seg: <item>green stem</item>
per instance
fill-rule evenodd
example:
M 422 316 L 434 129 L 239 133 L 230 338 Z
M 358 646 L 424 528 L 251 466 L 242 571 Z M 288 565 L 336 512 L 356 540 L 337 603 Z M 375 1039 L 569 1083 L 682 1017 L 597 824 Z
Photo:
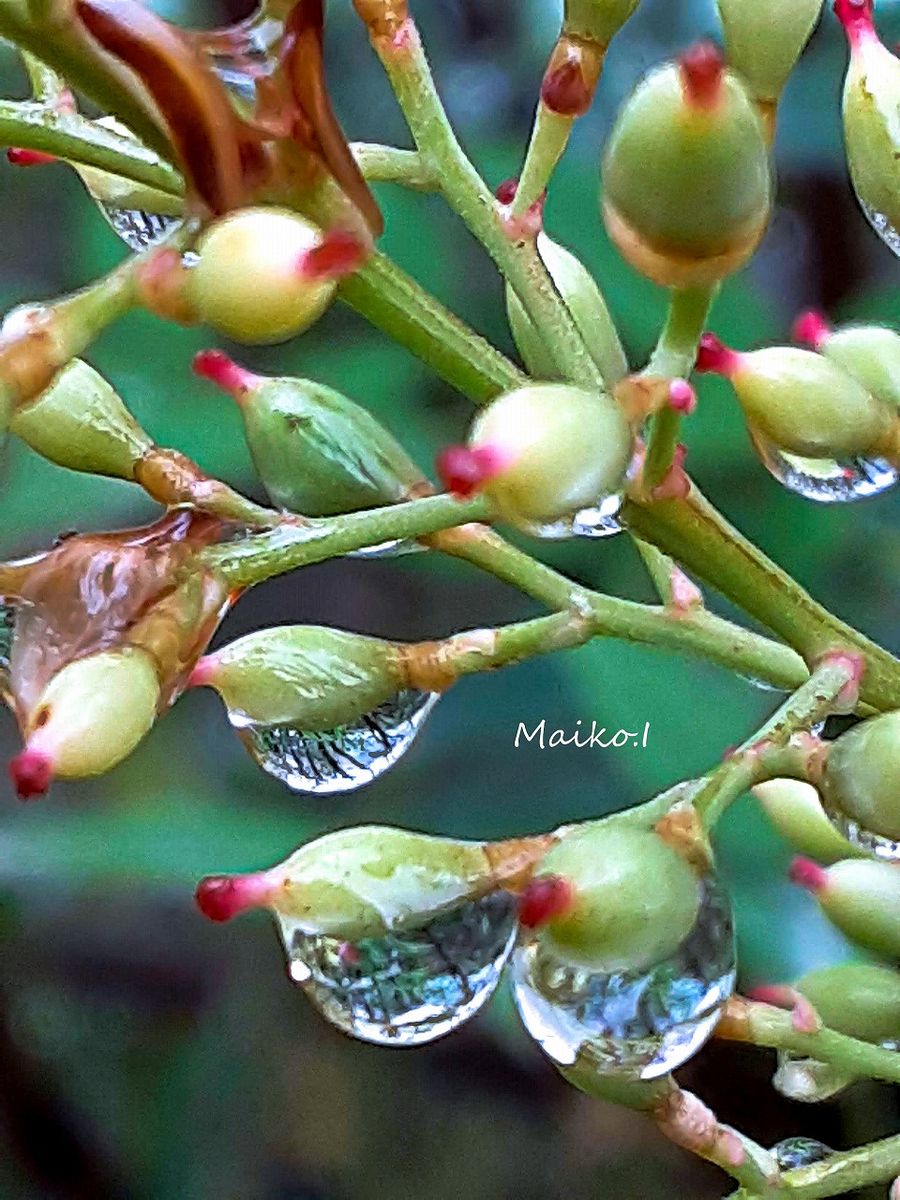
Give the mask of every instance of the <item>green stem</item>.
M 574 118 L 553 112 L 543 102 L 539 100 L 532 133 L 525 159 L 511 207 L 511 214 L 522 216 L 544 193 L 559 162 L 565 153 L 574 124 Z
M 643 373 L 648 376 L 670 379 L 688 376 L 693 368 L 698 343 L 705 327 L 709 312 L 718 290 L 718 285 L 671 290 L 667 319 L 656 347 Z M 679 435 L 682 417 L 678 411 L 666 405 L 653 416 L 643 474 L 644 487 L 648 490 L 660 483 L 671 466 Z
M 783 1173 L 781 1177 L 783 1200 L 823 1200 L 871 1185 L 889 1182 L 900 1174 L 900 1135 L 850 1150 L 834 1154 L 815 1164 Z M 762 1193 L 746 1187 L 733 1194 L 730 1200 L 761 1200 Z
M 414 190 L 431 192 L 439 189 L 439 178 L 417 152 L 381 144 L 359 142 L 351 144 L 351 149 L 362 172 L 370 183 L 395 183 Z
M 486 340 L 473 331 L 385 255 L 376 252 L 359 271 L 341 282 L 339 294 L 347 304 L 434 369 L 440 376 L 477 401 L 482 402 L 523 383 L 526 377 Z
M 628 500 L 622 512 L 627 526 L 647 541 L 651 541 L 706 582 L 716 588 L 796 649 L 809 664 L 817 661 L 832 649 L 846 648 L 860 653 L 866 662 L 861 685 L 861 697 L 879 711 L 900 708 L 900 664 L 891 654 L 828 612 L 794 580 L 728 523 L 694 487 L 687 499 L 652 502 Z

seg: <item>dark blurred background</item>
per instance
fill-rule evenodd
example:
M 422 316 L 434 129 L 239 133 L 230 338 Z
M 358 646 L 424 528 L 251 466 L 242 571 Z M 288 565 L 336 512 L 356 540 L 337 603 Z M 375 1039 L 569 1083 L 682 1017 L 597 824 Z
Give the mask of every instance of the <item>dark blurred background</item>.
M 707 768 L 772 710 L 778 698 L 710 666 L 612 642 L 601 643 L 460 684 L 444 698 L 412 754 L 377 784 L 343 800 L 294 798 L 257 770 L 233 736 L 213 693 L 188 694 L 131 759 L 100 781 L 58 787 L 41 803 L 20 807 L 0 782 L 0 1195 L 6 1200 L 456 1200 L 586 1200 L 724 1196 L 727 1180 L 669 1147 L 642 1119 L 586 1099 L 565 1086 L 520 1029 L 505 993 L 462 1032 L 419 1052 L 379 1050 L 346 1040 L 318 1019 L 287 980 L 281 950 L 264 915 L 215 928 L 196 913 L 191 891 L 203 873 L 265 867 L 322 830 L 373 820 L 474 838 L 511 835 L 628 806 Z M 779 206 L 760 254 L 722 293 L 713 327 L 740 348 L 785 336 L 796 309 L 814 302 L 838 318 L 900 318 L 897 262 L 870 231 L 851 197 L 842 160 L 838 104 L 845 52 L 838 24 L 828 12 L 786 94 L 778 135 Z M 727 386 L 703 379 L 699 412 L 689 423 L 690 465 L 701 486 L 738 526 L 839 614 L 897 650 L 898 506 L 891 496 L 838 510 L 819 507 L 784 493 L 754 459 Z M 246 597 L 224 625 L 220 641 L 271 623 L 312 620 L 410 640 L 533 615 L 533 604 L 473 569 L 424 555 L 384 562 L 333 561 L 271 583 Z M 416 6 L 447 104 L 476 162 L 493 186 L 518 171 L 545 58 L 558 27 L 560 4 L 546 0 L 424 0 Z M 635 365 L 642 363 L 659 329 L 665 297 L 619 261 L 597 218 L 597 155 L 618 104 L 644 70 L 701 34 L 718 34 L 712 0 L 645 0 L 612 49 L 594 113 L 582 122 L 547 203 L 547 230 L 579 253 L 600 278 Z M 151 432 L 248 492 L 259 495 L 234 408 L 189 373 L 192 354 L 215 339 L 135 313 L 115 326 L 89 352 Z M 428 469 L 438 446 L 463 434 L 469 403 L 339 305 L 307 335 L 284 347 L 235 351 L 251 367 L 313 376 L 366 403 Z M 66 167 L 16 171 L 2 163 L 0 294 L 4 308 L 80 285 L 122 258 L 122 247 Z M 853 952 L 785 878 L 788 850 L 746 799 L 730 812 L 718 839 L 721 869 L 736 898 L 742 983 L 788 978 Z M 840 1148 L 897 1128 L 896 1102 L 888 1090 L 865 1084 L 818 1109 L 787 1103 L 770 1090 L 771 1055 L 713 1044 L 680 1077 L 763 1144 L 803 1132 Z M 500 285 L 484 254 L 439 201 L 383 188 L 388 251 L 469 321 L 511 353 Z M 152 519 L 155 509 L 135 488 L 65 473 L 12 444 L 3 465 L 0 553 L 5 557 L 44 546 L 61 530 L 122 527 Z M 331 2 L 327 38 L 333 92 L 350 137 L 408 144 L 401 121 L 348 2 Z M 652 596 L 627 537 L 597 544 L 531 545 L 531 549 L 591 586 L 647 600 Z M 610 728 L 651 726 L 647 750 L 513 749 L 518 721 L 557 726 L 595 719 Z M 238 4 L 160 3 L 167 17 L 200 27 L 245 14 Z M 0 47 L 5 95 L 24 95 L 24 83 L 11 50 Z M 878 0 L 885 41 L 900 38 L 900 3 Z M 0 729 L 0 758 L 14 753 L 17 735 L 8 717 Z

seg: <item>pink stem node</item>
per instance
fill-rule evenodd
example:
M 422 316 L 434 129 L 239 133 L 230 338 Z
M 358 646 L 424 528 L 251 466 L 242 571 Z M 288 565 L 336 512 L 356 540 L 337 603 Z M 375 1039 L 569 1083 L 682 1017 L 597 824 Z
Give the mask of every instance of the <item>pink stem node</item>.
M 677 377 L 670 382 L 668 392 L 668 398 L 669 406 L 674 410 L 686 416 L 690 415 L 696 410 L 697 398 L 695 390 L 687 380 Z
M 709 373 L 720 374 L 730 379 L 739 368 L 742 355 L 738 352 L 728 347 L 714 334 L 708 332 L 703 334 L 700 340 L 694 369 L 699 373 Z
M 684 468 L 687 451 L 685 444 L 679 443 L 675 448 L 672 463 L 663 479 L 651 490 L 651 498 L 655 501 L 674 499 L 684 499 L 689 495 L 691 485 Z
M 818 895 L 828 886 L 828 872 L 818 864 L 807 858 L 799 856 L 793 859 L 789 871 L 789 877 L 792 882 Z

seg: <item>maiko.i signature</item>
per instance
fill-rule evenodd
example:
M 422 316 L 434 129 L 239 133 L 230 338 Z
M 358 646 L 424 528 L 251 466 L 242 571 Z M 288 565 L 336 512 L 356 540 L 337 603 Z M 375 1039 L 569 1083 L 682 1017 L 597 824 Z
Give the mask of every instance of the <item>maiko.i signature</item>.
M 545 717 L 529 731 L 524 722 L 519 722 L 514 739 L 514 748 L 518 748 L 523 743 L 536 743 L 540 749 L 573 746 L 580 748 L 622 748 L 627 746 L 647 748 L 651 723 L 645 722 L 642 731 L 619 729 L 611 734 L 605 726 L 598 727 L 596 719 L 590 723 L 590 730 L 580 728 L 584 722 L 577 720 L 572 731 L 559 728 L 547 731 L 547 721 Z

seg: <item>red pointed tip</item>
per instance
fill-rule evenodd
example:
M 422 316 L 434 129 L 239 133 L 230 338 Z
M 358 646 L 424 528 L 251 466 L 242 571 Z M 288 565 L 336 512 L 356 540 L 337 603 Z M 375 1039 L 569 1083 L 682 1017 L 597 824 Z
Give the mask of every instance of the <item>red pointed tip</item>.
M 469 498 L 499 473 L 505 464 L 502 454 L 493 447 L 456 445 L 445 448 L 436 458 L 436 472 L 446 490 L 461 498 Z
M 311 281 L 326 280 L 338 280 L 356 271 L 363 263 L 367 257 L 368 249 L 354 233 L 339 229 L 334 229 L 325 234 L 319 244 L 306 251 L 300 258 L 299 271 L 302 277 Z
M 809 859 L 802 857 L 795 857 L 790 866 L 789 877 L 792 882 L 814 893 L 818 893 L 826 887 L 828 880 L 827 871 L 818 864 Z
M 703 334 L 700 340 L 694 370 L 699 373 L 711 373 L 720 374 L 726 377 L 731 377 L 739 364 L 740 354 L 726 347 L 716 335 L 708 332 Z
M 209 380 L 238 399 L 261 383 L 263 378 L 239 365 L 222 351 L 214 349 L 199 351 L 193 359 L 192 370 L 199 377 Z
M 210 685 L 216 673 L 217 659 L 215 655 L 208 655 L 200 658 L 195 665 L 188 678 L 187 687 L 201 687 Z
M 44 752 L 27 747 L 9 762 L 9 774 L 19 800 L 29 800 L 43 795 L 48 791 L 54 775 L 52 759 Z
M 209 919 L 216 922 L 224 922 L 252 908 L 266 906 L 277 883 L 269 872 L 257 872 L 246 875 L 205 877 L 198 885 L 195 894 L 196 903 L 203 914 Z
M 795 320 L 791 329 L 792 340 L 807 345 L 818 351 L 827 341 L 833 331 L 831 326 L 824 314 L 813 309 L 802 312 Z
M 9 147 L 6 152 L 7 159 L 11 165 L 23 167 L 27 167 L 50 164 L 59 161 L 55 155 L 39 151 L 16 147 Z
M 579 53 L 573 52 L 568 58 L 549 69 L 542 80 L 541 99 L 546 108 L 557 115 L 574 118 L 584 115 L 591 106 L 593 91 L 586 80 L 583 72 Z
M 519 897 L 519 920 L 524 927 L 532 929 L 541 927 L 561 916 L 571 909 L 575 898 L 573 885 L 567 879 L 557 875 L 548 875 L 531 880 Z
M 697 399 L 694 389 L 687 380 L 679 378 L 672 380 L 669 386 L 669 404 L 672 409 L 684 415 L 689 415 L 693 413 L 696 407 Z
M 689 106 L 697 109 L 710 110 L 718 104 L 721 95 L 725 64 L 724 58 L 719 48 L 712 41 L 702 41 L 689 48 L 678 59 L 685 99 Z
M 762 985 L 748 991 L 746 995 L 749 999 L 775 1007 L 787 1010 L 792 1009 L 796 1001 L 797 994 L 794 988 L 787 985 L 779 985 Z
M 495 196 L 499 203 L 506 205 L 511 204 L 515 197 L 518 187 L 518 180 L 514 178 L 509 178 L 501 183 L 495 190 Z
M 878 37 L 874 26 L 873 7 L 872 0 L 834 0 L 833 9 L 846 33 L 851 49 L 855 47 L 861 39 L 871 36 Z

